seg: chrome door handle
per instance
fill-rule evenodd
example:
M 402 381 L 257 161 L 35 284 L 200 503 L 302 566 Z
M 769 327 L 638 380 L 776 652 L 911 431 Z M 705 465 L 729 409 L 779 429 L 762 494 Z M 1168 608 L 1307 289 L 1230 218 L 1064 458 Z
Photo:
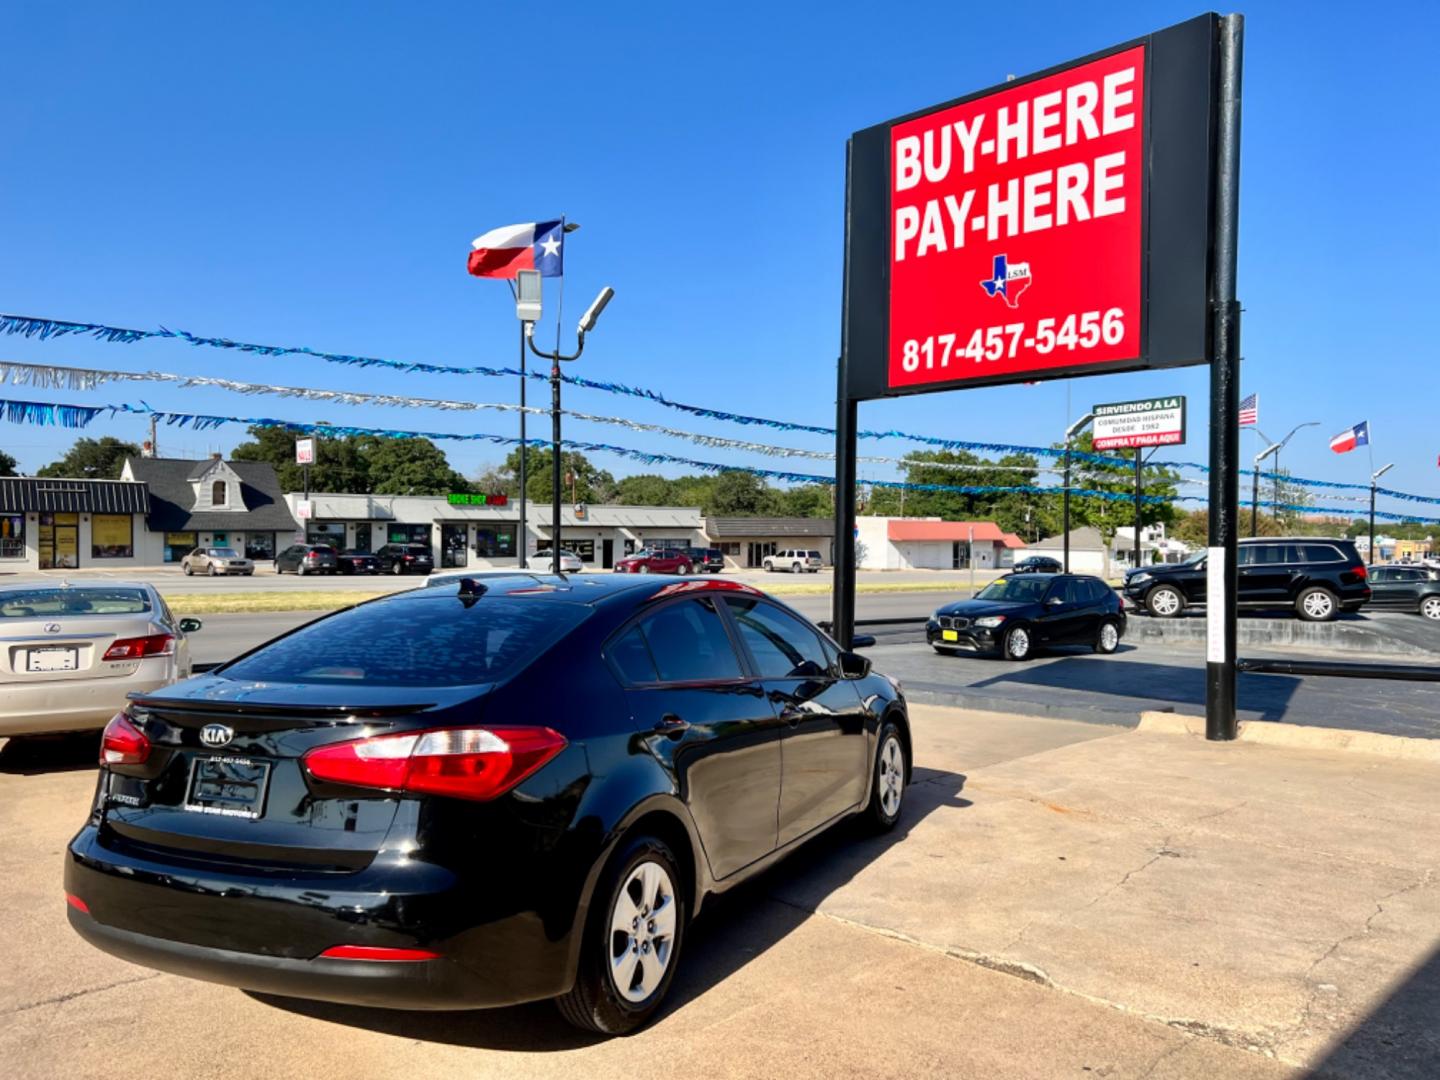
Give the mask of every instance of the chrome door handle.
M 679 736 L 689 729 L 689 724 L 677 715 L 666 713 L 655 725 L 653 730 L 658 733 L 674 736 Z

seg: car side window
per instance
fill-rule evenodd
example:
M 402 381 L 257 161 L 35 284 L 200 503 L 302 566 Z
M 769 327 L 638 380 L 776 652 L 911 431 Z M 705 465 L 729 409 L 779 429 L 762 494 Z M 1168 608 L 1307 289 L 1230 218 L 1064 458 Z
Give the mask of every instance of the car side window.
M 1392 580 L 1391 571 L 1385 568 L 1379 568 L 1369 572 L 1370 581 L 1377 583 L 1386 582 Z
M 829 675 L 830 663 L 819 636 L 802 622 L 785 612 L 756 598 L 744 597 L 726 597 L 725 601 L 735 619 L 742 639 L 755 660 L 759 674 L 765 678 L 783 678 L 790 677 L 813 678 Z
M 1084 602 L 1088 604 L 1097 604 L 1103 602 L 1105 595 L 1109 590 L 1103 583 L 1092 579 L 1086 579 L 1080 583 Z
M 1238 557 L 1237 561 L 1239 566 L 1246 566 L 1255 564 L 1257 560 L 1255 558 L 1258 548 L 1256 545 L 1240 545 L 1238 552 Z
M 1411 582 L 1420 581 L 1424 579 L 1423 575 L 1420 571 L 1407 569 L 1391 570 L 1393 580 L 1405 582 Z
M 743 676 L 740 662 L 719 614 L 710 598 L 695 598 L 667 605 L 642 619 L 638 624 L 651 655 L 659 680 L 666 682 L 686 682 L 734 679 Z
M 645 683 L 658 681 L 659 674 L 640 626 L 636 624 L 612 643 L 606 650 L 606 654 L 620 672 L 625 681 L 631 683 Z

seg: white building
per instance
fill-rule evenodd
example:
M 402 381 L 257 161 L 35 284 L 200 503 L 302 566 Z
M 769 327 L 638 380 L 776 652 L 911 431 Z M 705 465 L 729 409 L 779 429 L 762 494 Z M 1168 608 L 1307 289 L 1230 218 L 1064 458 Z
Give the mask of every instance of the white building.
M 907 569 L 965 569 L 973 565 L 980 569 L 1002 569 L 1013 564 L 1014 553 L 1024 545 L 1018 536 L 1004 532 L 993 522 L 946 521 L 939 518 L 862 517 L 856 519 L 856 559 L 858 568 L 884 570 Z
M 1069 571 L 1074 573 L 1110 576 L 1109 552 L 1101 534 L 1097 528 L 1086 526 L 1070 531 Z M 1064 534 L 1046 538 L 1026 546 L 1023 552 L 1024 556 L 1035 555 L 1044 556 L 1063 561 Z
M 64 570 L 88 567 L 119 569 L 158 563 L 158 545 L 146 528 L 146 515 L 150 509 L 149 492 L 144 484 L 130 482 L 21 477 L 0 479 L 0 573 L 22 570 Z
M 311 493 L 308 517 L 303 522 L 308 541 L 330 543 L 339 550 L 354 549 L 373 552 L 387 543 L 421 543 L 432 547 L 438 568 L 503 568 L 517 565 L 518 505 L 502 496 L 450 495 L 420 496 Z M 615 560 L 644 546 L 705 547 L 704 521 L 698 507 L 567 506 L 562 507 L 561 544 L 593 569 L 612 569 Z M 527 506 L 527 555 L 549 545 L 551 505 L 531 502 Z M 300 493 L 287 493 L 284 498 L 298 517 L 303 499 Z

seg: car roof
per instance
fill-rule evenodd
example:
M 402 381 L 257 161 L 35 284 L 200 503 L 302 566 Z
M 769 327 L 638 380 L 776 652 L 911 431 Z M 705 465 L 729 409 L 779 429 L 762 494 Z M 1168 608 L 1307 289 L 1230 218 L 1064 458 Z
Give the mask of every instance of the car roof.
M 1248 537 L 1240 539 L 1239 544 L 1254 544 L 1270 542 L 1323 543 L 1341 543 L 1352 544 L 1356 541 L 1349 538 L 1343 537 L 1309 536 L 1277 536 L 1275 537 Z

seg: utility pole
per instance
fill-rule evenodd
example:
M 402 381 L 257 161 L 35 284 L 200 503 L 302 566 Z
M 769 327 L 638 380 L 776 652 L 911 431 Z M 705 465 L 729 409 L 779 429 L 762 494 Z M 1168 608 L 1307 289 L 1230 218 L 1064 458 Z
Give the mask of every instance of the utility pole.
M 1071 441 L 1074 435 L 1093 420 L 1093 413 L 1088 413 L 1068 427 L 1065 433 L 1064 446 L 1063 494 L 1062 509 L 1062 548 L 1063 552 L 1062 565 L 1064 572 L 1069 573 L 1070 537 L 1071 462 Z
M 1132 565 L 1135 569 L 1139 569 L 1142 552 L 1141 536 L 1142 518 L 1142 494 L 1143 490 L 1142 469 L 1142 448 L 1136 447 L 1135 453 L 1134 498 L 1135 503 L 1134 512 L 1134 529 L 1133 560 Z
M 1369 545 L 1367 553 L 1369 563 L 1373 565 L 1377 561 L 1375 552 L 1376 536 L 1375 524 L 1377 480 L 1386 472 L 1393 467 L 1395 463 L 1389 463 L 1372 473 L 1370 487 L 1369 516 Z

